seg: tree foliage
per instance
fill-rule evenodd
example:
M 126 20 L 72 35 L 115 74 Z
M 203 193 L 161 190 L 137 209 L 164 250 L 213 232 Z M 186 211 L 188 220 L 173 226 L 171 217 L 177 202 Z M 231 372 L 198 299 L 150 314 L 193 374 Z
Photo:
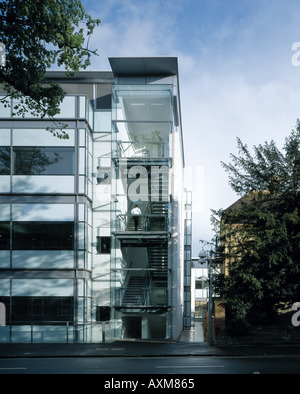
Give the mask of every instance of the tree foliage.
M 251 154 L 247 146 L 238 138 L 239 155 L 231 155 L 232 162 L 228 164 L 221 163 L 229 175 L 230 184 L 234 191 L 243 197 L 227 209 L 214 212 L 213 220 L 219 223 L 219 234 L 221 242 L 220 253 L 229 270 L 229 276 L 220 276 L 216 286 L 221 297 L 226 300 L 228 316 L 232 326 L 245 328 L 248 324 L 260 322 L 272 322 L 277 316 L 278 308 L 287 308 L 300 299 L 300 201 L 299 197 L 300 185 L 300 124 L 297 120 L 297 127 L 286 139 L 282 152 L 278 149 L 273 141 L 254 147 L 254 155 Z
M 7 93 L 5 104 L 9 105 L 9 98 L 14 97 L 13 108 L 17 115 L 22 115 L 28 111 L 41 118 L 48 117 L 52 118 L 59 113 L 59 106 L 65 95 L 61 87 L 57 84 L 52 82 L 48 83 L 45 79 L 45 71 L 54 65 L 61 66 L 66 70 L 68 75 L 81 69 L 85 69 L 90 63 L 91 55 L 97 53 L 88 48 L 89 39 L 95 28 L 101 21 L 90 17 L 85 11 L 79 0 L 1 0 L 0 5 L 0 40 L 6 47 L 6 59 L 5 66 L 0 67 L 0 82 Z

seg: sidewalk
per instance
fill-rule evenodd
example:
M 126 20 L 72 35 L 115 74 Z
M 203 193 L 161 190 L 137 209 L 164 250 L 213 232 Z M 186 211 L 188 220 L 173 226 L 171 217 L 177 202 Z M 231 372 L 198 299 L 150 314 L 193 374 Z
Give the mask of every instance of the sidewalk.
M 295 355 L 300 355 L 300 345 L 291 343 L 281 344 L 258 344 L 221 346 L 215 345 L 210 345 L 206 342 L 203 342 L 203 335 L 201 331 L 201 327 L 194 327 L 189 330 L 185 330 L 178 341 L 173 341 L 121 340 L 117 340 L 105 343 L 72 343 L 68 344 L 64 343 L 47 344 L 11 343 L 0 343 L 0 358 L 57 357 L 150 357 L 203 356 L 255 356 L 284 355 L 288 356 Z
M 204 338 L 203 325 L 201 321 L 195 321 L 193 326 L 189 329 L 184 329 L 180 338 L 180 341 L 186 342 L 190 342 L 195 343 L 195 342 L 199 343 L 200 342 L 204 342 Z

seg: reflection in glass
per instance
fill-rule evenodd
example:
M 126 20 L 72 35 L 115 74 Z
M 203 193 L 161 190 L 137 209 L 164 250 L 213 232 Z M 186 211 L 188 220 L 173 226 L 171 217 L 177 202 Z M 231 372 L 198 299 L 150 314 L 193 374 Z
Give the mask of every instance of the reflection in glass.
M 57 118 L 75 118 L 75 112 L 76 100 L 76 96 L 66 96 L 60 105 L 60 113 L 55 116 Z
M 10 175 L 10 147 L 0 147 L 0 175 Z
M 46 147 L 42 148 L 28 147 L 14 147 L 14 175 L 74 175 L 74 148 L 68 148 Z

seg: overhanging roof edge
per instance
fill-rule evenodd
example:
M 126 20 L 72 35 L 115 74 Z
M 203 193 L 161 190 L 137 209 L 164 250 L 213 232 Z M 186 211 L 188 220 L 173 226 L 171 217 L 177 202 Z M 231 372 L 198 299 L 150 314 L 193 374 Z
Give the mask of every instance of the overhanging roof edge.
M 177 57 L 110 57 L 109 60 L 113 73 L 115 77 L 122 76 L 165 76 L 178 75 L 178 61 Z

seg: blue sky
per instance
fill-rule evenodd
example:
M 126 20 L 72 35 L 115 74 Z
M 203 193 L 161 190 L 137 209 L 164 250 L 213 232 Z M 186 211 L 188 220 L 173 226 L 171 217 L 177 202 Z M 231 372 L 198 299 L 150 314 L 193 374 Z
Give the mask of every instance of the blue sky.
M 210 209 L 226 208 L 239 197 L 229 188 L 227 175 L 221 166 L 221 161 L 230 162 L 230 153 L 237 154 L 236 138 L 240 137 L 250 147 L 273 139 L 280 148 L 300 117 L 300 66 L 292 65 L 292 44 L 300 41 L 300 0 L 88 0 L 83 0 L 82 4 L 90 15 L 101 19 L 102 23 L 96 30 L 90 42 L 90 49 L 97 48 L 99 56 L 93 57 L 91 70 L 109 70 L 108 57 L 121 56 L 178 56 L 186 165 L 186 187 L 193 191 L 193 255 L 197 256 L 200 248 L 199 239 L 210 240 L 213 235 L 210 223 Z

